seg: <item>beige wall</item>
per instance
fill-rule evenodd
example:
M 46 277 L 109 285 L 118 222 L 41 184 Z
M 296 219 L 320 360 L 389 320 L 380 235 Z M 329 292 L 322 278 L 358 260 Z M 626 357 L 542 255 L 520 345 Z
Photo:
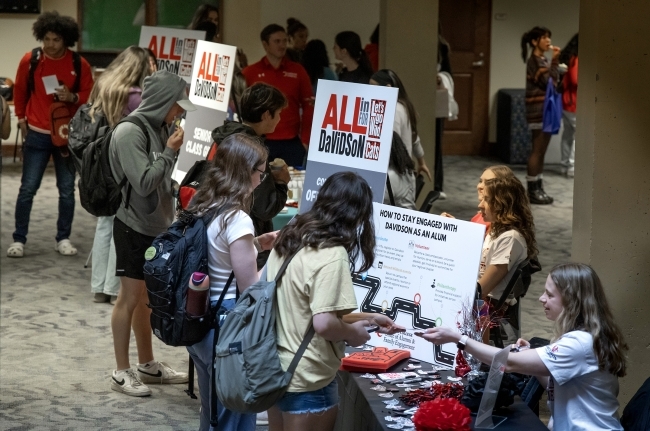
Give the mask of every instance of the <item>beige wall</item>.
M 290 17 L 297 18 L 309 28 L 309 39 L 321 39 L 328 48 L 331 63 L 336 62 L 332 49 L 335 35 L 340 31 L 351 30 L 359 34 L 363 45 L 369 42 L 370 36 L 379 21 L 379 0 L 356 0 L 352 2 L 344 0 L 330 0 L 326 2 L 319 0 L 223 0 L 224 17 L 226 21 L 224 25 L 224 43 L 235 45 L 244 49 L 250 63 L 258 61 L 264 54 L 259 37 L 260 32 L 264 26 L 273 23 L 278 24 L 286 28 L 286 20 Z
M 38 45 L 32 34 L 32 27 L 37 15 L 16 14 L 4 14 L 0 16 L 0 57 L 0 76 L 15 78 L 16 71 L 20 60 L 23 55 Z M 72 16 L 76 21 L 77 15 L 77 0 L 42 0 L 41 11 L 51 11 L 55 10 L 64 15 Z
M 650 110 L 650 89 L 647 85 L 647 78 L 650 74 L 650 43 L 647 20 L 650 13 L 650 2 L 612 2 L 605 0 L 582 2 L 580 21 L 581 36 L 580 51 L 578 128 L 576 138 L 580 143 L 576 148 L 576 171 L 574 195 L 573 242 L 572 259 L 590 263 L 600 275 L 616 320 L 623 330 L 630 348 L 628 359 L 628 377 L 621 380 L 620 401 L 627 402 L 650 374 L 650 296 L 647 288 L 650 284 L 650 170 L 650 147 L 647 139 L 650 134 L 650 123 L 647 115 Z
M 579 0 L 548 0 L 543 3 L 535 3 L 529 0 L 493 0 L 491 28 L 491 57 L 489 93 L 490 101 L 489 142 L 496 142 L 496 95 L 499 89 L 506 88 L 525 88 L 525 65 L 521 57 L 520 41 L 523 34 L 534 26 L 545 26 L 551 30 L 553 44 L 563 47 L 578 30 Z

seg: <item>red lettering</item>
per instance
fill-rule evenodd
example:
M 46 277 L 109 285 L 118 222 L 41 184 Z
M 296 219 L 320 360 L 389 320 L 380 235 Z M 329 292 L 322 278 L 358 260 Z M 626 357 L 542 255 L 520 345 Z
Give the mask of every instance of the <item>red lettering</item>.
M 213 80 L 213 76 L 212 75 L 210 72 L 211 71 L 212 55 L 211 53 L 207 53 L 208 55 L 207 66 L 206 70 L 205 79 L 212 81 Z
M 172 60 L 181 60 L 181 56 L 179 55 L 174 55 L 174 51 L 176 46 L 177 39 L 174 37 L 172 40 L 170 49 L 169 58 Z
M 203 52 L 201 61 L 197 77 L 205 79 L 206 60 L 205 57 L 206 53 L 204 52 Z
M 355 101 L 355 106 L 354 110 L 352 128 L 351 132 L 365 135 L 366 133 L 367 127 L 362 125 L 358 124 L 359 115 L 361 103 L 361 98 L 357 97 Z
M 165 41 L 166 37 L 162 35 L 161 40 L 160 47 L 160 51 L 158 57 L 158 58 L 163 59 L 169 59 L 169 57 L 166 53 L 165 55 Z
M 331 126 L 333 130 L 338 130 L 337 119 L 337 99 L 336 94 L 332 94 L 330 98 L 324 119 L 321 128 L 325 129 L 327 126 Z
M 160 56 L 158 52 L 157 36 L 153 35 L 151 39 L 148 47 L 154 54 L 158 59 Z
M 343 95 L 345 96 L 342 96 L 342 103 L 340 115 L 339 120 L 339 130 L 345 132 L 350 132 L 351 130 L 351 123 L 345 123 L 346 110 L 347 104 L 347 99 L 348 99 L 347 95 Z

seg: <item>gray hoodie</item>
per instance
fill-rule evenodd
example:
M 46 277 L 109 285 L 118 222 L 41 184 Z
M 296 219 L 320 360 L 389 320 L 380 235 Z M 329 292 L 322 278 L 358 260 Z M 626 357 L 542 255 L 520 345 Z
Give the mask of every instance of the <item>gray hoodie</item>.
M 123 201 L 115 217 L 137 232 L 149 236 L 156 236 L 167 229 L 172 223 L 174 214 L 171 184 L 171 175 L 176 155 L 174 151 L 166 146 L 168 131 L 164 119 L 176 101 L 181 99 L 186 90 L 186 82 L 176 75 L 165 71 L 159 71 L 145 79 L 141 105 L 128 116 L 138 116 L 147 127 L 150 138 L 150 152 L 146 153 L 146 136 L 135 123 L 121 123 L 115 128 L 109 149 L 109 155 L 112 172 L 116 181 L 120 182 L 125 174 L 132 187 L 128 210 L 124 206 L 128 186 L 122 189 Z

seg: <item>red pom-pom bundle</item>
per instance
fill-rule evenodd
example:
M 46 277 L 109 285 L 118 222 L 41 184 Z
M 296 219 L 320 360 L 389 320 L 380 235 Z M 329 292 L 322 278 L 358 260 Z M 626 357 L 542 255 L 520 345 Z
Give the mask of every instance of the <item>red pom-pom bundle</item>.
M 470 414 L 470 410 L 454 398 L 442 398 L 422 403 L 412 419 L 415 426 L 416 431 L 469 431 L 471 422 Z

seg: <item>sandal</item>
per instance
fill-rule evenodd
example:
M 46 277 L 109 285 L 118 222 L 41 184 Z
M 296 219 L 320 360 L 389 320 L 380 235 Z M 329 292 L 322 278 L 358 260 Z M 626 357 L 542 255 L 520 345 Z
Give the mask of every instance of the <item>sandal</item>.
M 20 242 L 15 242 L 11 244 L 10 245 L 7 251 L 7 256 L 9 257 L 20 258 L 24 256 L 24 244 Z
M 58 252 L 62 255 L 67 256 L 73 256 L 77 254 L 77 250 L 71 243 L 69 239 L 65 239 L 60 241 L 56 244 L 55 249 Z

